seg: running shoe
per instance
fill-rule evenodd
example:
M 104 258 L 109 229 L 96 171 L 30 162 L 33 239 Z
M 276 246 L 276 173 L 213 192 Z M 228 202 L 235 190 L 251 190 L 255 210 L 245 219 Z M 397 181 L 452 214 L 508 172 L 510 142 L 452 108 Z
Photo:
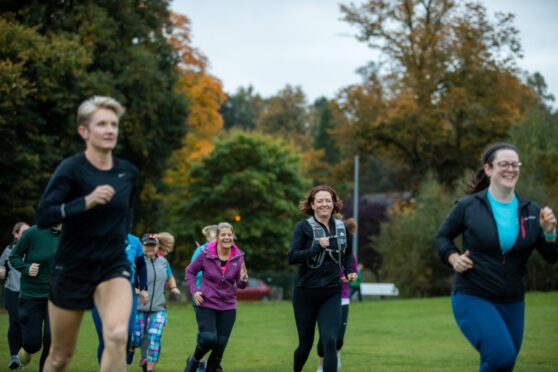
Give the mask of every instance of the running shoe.
M 18 369 L 23 368 L 23 365 L 20 360 L 18 356 L 19 355 L 12 355 L 8 364 L 8 368 L 13 370 L 14 369 Z
M 18 353 L 18 357 L 22 365 L 25 366 L 29 364 L 32 358 L 32 354 L 28 353 L 22 348 L 21 347 Z
M 188 356 L 187 361 L 186 368 L 185 366 L 184 372 L 196 372 L 199 366 L 200 362 L 195 360 L 193 356 Z
M 147 372 L 147 359 L 145 358 L 141 358 L 139 363 L 139 367 L 143 369 L 142 370 L 143 372 Z

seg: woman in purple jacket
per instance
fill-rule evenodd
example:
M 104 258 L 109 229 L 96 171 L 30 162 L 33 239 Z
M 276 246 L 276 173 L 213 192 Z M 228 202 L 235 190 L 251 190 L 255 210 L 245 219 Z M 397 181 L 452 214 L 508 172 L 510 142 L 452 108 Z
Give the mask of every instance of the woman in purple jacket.
M 244 260 L 244 254 L 234 243 L 234 233 L 232 225 L 223 222 L 218 224 L 217 231 L 217 240 L 210 243 L 187 268 L 185 276 L 195 303 L 198 307 L 196 314 L 199 330 L 197 345 L 194 354 L 188 357 L 185 372 L 195 372 L 199 366 L 199 362 L 207 352 L 212 351 L 207 362 L 206 372 L 213 372 L 217 371 L 236 318 L 236 288 L 246 288 L 248 280 L 248 275 Z M 201 270 L 203 273 L 201 287 L 196 287 L 196 276 Z

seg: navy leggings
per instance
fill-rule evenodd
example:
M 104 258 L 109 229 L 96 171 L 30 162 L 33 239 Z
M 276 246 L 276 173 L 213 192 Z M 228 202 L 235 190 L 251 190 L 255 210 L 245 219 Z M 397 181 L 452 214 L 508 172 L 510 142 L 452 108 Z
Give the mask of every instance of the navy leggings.
M 336 350 L 337 336 L 338 329 L 341 322 L 341 286 L 330 288 L 304 288 L 296 287 L 293 292 L 293 305 L 294 313 L 299 339 L 299 344 L 294 353 L 294 372 L 301 372 L 312 348 L 314 339 L 315 327 L 317 322 L 322 344 L 324 349 L 324 363 L 323 368 L 324 372 L 337 372 L 337 354 Z
M 39 371 L 43 370 L 44 363 L 48 355 L 51 341 L 48 313 L 48 298 L 42 298 L 38 299 L 19 299 L 19 317 L 22 330 L 22 345 L 24 350 L 31 354 L 37 353 L 42 347 L 42 351 L 39 363 Z
M 455 292 L 452 296 L 452 307 L 455 319 L 462 332 L 480 354 L 480 372 L 507 371 L 512 371 L 521 347 L 524 328 L 524 301 L 509 303 L 494 303 L 482 298 Z
M 199 361 L 203 358 L 205 354 L 212 351 L 207 361 L 206 371 L 213 372 L 219 367 L 236 319 L 236 309 L 228 310 L 217 310 L 201 307 L 196 307 L 196 317 L 199 331 L 196 349 L 194 354 L 194 358 Z
M 347 325 L 348 319 L 349 308 L 349 304 L 341 305 L 341 322 L 339 326 L 337 334 L 336 349 L 338 352 L 342 349 L 344 342 L 344 337 Z M 324 357 L 324 352 L 322 342 L 322 337 L 320 336 L 317 346 L 317 352 L 319 357 Z
M 8 312 L 9 316 L 8 338 L 8 342 L 10 351 L 10 355 L 16 355 L 21 347 L 22 343 L 22 333 L 19 318 L 19 293 L 11 290 L 5 287 L 5 306 Z

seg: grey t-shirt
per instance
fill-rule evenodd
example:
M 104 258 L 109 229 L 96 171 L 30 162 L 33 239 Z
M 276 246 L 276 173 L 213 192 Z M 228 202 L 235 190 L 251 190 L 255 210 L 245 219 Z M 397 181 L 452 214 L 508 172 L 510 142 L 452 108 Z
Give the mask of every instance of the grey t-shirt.
M 8 245 L 5 249 L 0 257 L 0 266 L 5 268 L 7 272 L 7 278 L 6 276 L 5 288 L 15 292 L 20 292 L 20 281 L 21 273 L 12 267 L 11 263 L 9 261 L 9 257 L 15 244 L 16 243 L 11 243 L 13 244 Z

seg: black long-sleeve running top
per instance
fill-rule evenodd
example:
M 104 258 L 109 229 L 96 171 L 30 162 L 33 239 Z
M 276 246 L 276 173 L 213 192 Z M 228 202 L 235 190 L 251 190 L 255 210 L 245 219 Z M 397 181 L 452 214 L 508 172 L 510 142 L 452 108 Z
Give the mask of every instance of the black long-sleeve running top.
M 307 265 L 307 260 L 313 256 L 323 251 L 318 241 L 314 241 L 312 226 L 305 220 L 297 224 L 293 233 L 288 254 L 288 260 L 290 264 L 299 264 L 299 270 L 295 282 L 295 287 L 314 288 L 329 288 L 341 285 L 340 275 L 340 271 L 343 270 L 345 275 L 353 273 L 352 236 L 346 226 L 347 245 L 341 266 L 332 259 L 329 254 L 326 254 L 322 265 L 316 268 L 312 268 Z M 323 228 L 327 236 L 335 235 L 336 228 L 334 219 L 330 217 L 329 224 L 329 233 L 324 225 L 317 221 Z M 335 250 L 339 248 L 337 239 L 330 239 L 330 248 Z
M 71 272 L 72 276 L 87 277 L 87 270 L 79 270 L 85 265 L 104 265 L 117 261 L 127 261 L 125 251 L 126 237 L 131 224 L 133 199 L 138 185 L 138 173 L 136 167 L 123 159 L 113 158 L 113 167 L 109 170 L 101 170 L 92 165 L 86 158 L 84 153 L 78 153 L 62 161 L 53 174 L 48 184 L 37 209 L 36 220 L 39 227 L 52 226 L 63 221 L 63 226 L 60 245 L 55 262 L 57 269 L 66 272 Z M 114 188 L 116 194 L 106 205 L 98 205 L 85 211 L 85 197 L 98 186 L 107 184 Z

